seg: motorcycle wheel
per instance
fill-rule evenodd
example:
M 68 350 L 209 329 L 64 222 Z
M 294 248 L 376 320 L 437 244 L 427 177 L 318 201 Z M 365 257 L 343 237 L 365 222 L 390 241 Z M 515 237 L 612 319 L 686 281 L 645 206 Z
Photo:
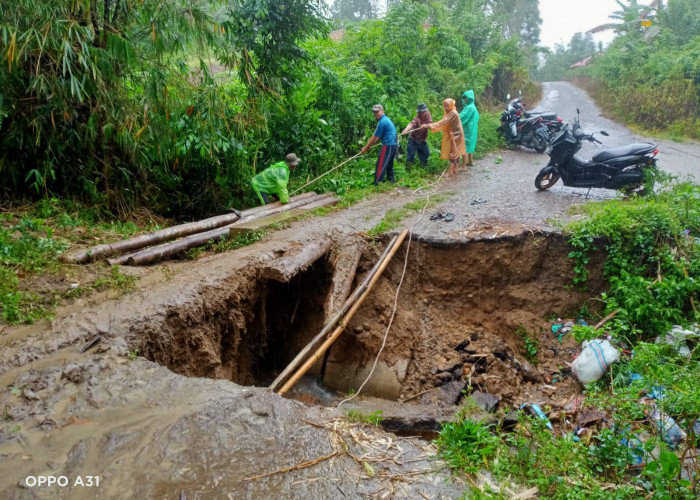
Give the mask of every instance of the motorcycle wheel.
M 560 178 L 560 174 L 555 172 L 549 172 L 545 174 L 539 173 L 535 180 L 535 187 L 539 190 L 543 191 L 548 189 L 554 185 Z
M 654 183 L 652 181 L 651 185 L 646 185 L 645 183 L 641 183 L 633 186 L 629 186 L 622 189 L 622 193 L 626 196 L 636 195 L 642 197 L 653 192 Z
M 547 142 L 545 138 L 538 134 L 534 134 L 534 148 L 536 152 L 541 153 L 545 152 L 545 151 L 547 147 Z

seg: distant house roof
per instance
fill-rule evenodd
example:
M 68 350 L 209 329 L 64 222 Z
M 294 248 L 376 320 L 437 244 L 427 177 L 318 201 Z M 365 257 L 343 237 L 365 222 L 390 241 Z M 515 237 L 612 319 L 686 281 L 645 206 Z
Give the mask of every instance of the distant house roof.
M 585 66 L 592 60 L 592 56 L 589 56 L 571 65 L 570 68 L 580 67 L 584 67 Z
M 341 28 L 330 33 L 329 36 L 331 39 L 336 41 L 341 39 L 344 35 L 345 30 Z

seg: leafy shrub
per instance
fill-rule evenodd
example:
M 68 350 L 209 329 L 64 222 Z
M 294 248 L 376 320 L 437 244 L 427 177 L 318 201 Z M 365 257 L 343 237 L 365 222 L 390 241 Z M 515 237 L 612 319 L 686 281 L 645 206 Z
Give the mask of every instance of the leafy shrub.
M 654 337 L 667 330 L 671 325 L 691 320 L 698 314 L 691 304 L 691 298 L 698 296 L 700 285 L 694 278 L 700 270 L 700 246 L 697 239 L 700 234 L 700 187 L 693 184 L 679 183 L 663 189 L 656 195 L 646 198 L 635 198 L 625 202 L 613 202 L 592 209 L 591 218 L 568 226 L 570 244 L 574 249 L 568 255 L 575 261 L 576 283 L 584 283 L 587 277 L 590 252 L 600 248 L 607 252 L 604 272 L 610 282 L 609 291 L 603 296 L 608 312 L 619 309 L 614 325 L 629 332 L 639 331 L 642 338 Z
M 441 455 L 451 467 L 458 469 L 470 474 L 476 473 L 482 465 L 486 465 L 494 456 L 498 448 L 498 438 L 492 434 L 490 428 L 484 424 L 466 419 L 462 419 L 454 422 L 445 423 L 436 442 Z

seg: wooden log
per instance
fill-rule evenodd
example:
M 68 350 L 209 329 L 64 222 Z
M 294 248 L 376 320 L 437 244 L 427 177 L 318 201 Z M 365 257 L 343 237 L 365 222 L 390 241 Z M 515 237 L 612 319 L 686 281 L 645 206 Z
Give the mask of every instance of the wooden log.
M 166 243 L 145 249 L 113 259 L 108 259 L 109 265 L 139 265 L 148 264 L 176 254 L 194 247 L 201 246 L 214 239 L 223 237 L 227 235 L 231 226 L 230 225 L 208 231 L 191 235 L 178 240 Z M 254 218 L 263 217 L 290 210 L 300 206 L 318 201 L 321 199 L 331 198 L 333 193 L 325 193 L 320 195 L 311 196 L 280 206 L 261 211 L 255 214 L 249 218 L 245 217 L 234 223 L 242 222 Z
M 332 241 L 329 237 L 320 241 L 316 241 L 300 246 L 295 253 L 289 252 L 275 262 L 273 266 L 269 266 L 262 269 L 260 273 L 260 278 L 272 280 L 284 283 L 288 282 L 301 271 L 305 270 L 319 260 L 321 257 L 329 252 Z
M 352 292 L 352 287 L 362 253 L 362 246 L 357 238 L 353 236 L 335 246 L 331 251 L 329 259 L 333 266 L 333 274 L 331 287 L 324 301 L 324 320 L 328 320 L 340 310 Z
M 408 234 L 408 230 L 404 229 L 392 246 L 390 251 L 360 297 L 354 302 L 344 318 L 340 320 L 339 325 L 333 332 L 314 353 L 292 376 L 278 391 L 280 395 L 284 394 L 296 384 L 296 383 L 311 367 L 335 341 L 342 332 L 349 321 L 364 301 L 374 285 L 385 269 Z
M 264 217 L 257 217 L 253 218 L 248 221 L 242 221 L 238 224 L 230 226 L 229 235 L 234 237 L 249 231 L 262 228 L 294 217 L 302 215 L 307 212 L 316 208 L 334 205 L 338 203 L 340 199 L 329 196 L 305 205 L 286 211 Z
M 312 349 L 316 349 L 319 344 L 323 341 L 329 332 L 336 327 L 341 318 L 345 315 L 350 308 L 366 289 L 369 283 L 380 267 L 382 263 L 386 258 L 397 239 L 397 234 L 389 243 L 384 252 L 375 265 L 365 277 L 362 282 L 345 302 L 342 307 L 325 325 L 321 331 L 297 355 L 268 387 L 274 391 L 278 389 L 281 385 L 301 364 Z
M 84 263 L 117 254 L 127 252 L 173 239 L 209 230 L 228 225 L 240 219 L 239 214 L 229 213 L 198 221 L 178 225 L 108 244 L 102 244 L 92 247 L 86 251 L 75 253 L 64 254 L 61 258 L 62 262 L 75 263 Z M 271 209 L 282 207 L 282 203 L 276 203 L 257 207 L 241 212 L 241 217 L 249 217 Z M 308 192 L 293 198 L 290 202 L 305 199 L 316 196 L 315 192 Z

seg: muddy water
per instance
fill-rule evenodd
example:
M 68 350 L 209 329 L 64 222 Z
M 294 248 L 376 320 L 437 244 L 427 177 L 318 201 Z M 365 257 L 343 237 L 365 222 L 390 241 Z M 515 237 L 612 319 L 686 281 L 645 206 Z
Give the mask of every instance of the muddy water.
M 79 315 L 63 317 L 49 326 L 1 337 L 0 374 L 4 390 L 0 394 L 3 420 L 0 424 L 0 490 L 6 498 L 178 498 L 184 493 L 187 498 L 309 498 L 393 494 L 403 497 L 455 498 L 465 487 L 452 481 L 444 464 L 435 460 L 435 447 L 415 439 L 391 438 L 380 429 L 336 420 L 343 412 L 281 398 L 262 388 L 243 387 L 225 379 L 246 375 L 251 383 L 261 383 L 275 366 L 270 348 L 284 352 L 283 346 L 303 343 L 303 337 L 288 336 L 284 342 L 268 334 L 268 330 L 289 334 L 315 332 L 324 314 L 323 293 L 330 293 L 324 255 L 299 266 L 304 272 L 284 278 L 282 257 L 290 259 L 303 253 L 313 241 L 303 246 L 293 242 L 285 248 L 261 245 L 254 256 L 191 270 L 146 293 L 127 296 L 117 303 L 101 303 Z M 32 480 L 41 476 L 68 481 L 68 486 L 33 486 Z M 75 486 L 76 481 L 88 482 L 99 476 L 99 486 Z M 140 356 L 132 360 L 137 351 L 164 363 L 164 367 Z M 356 460 L 363 455 L 375 472 L 371 478 L 366 465 Z M 281 276 L 281 282 L 265 276 Z M 96 334 L 101 341 L 91 345 Z M 294 468 L 310 461 L 311 466 Z
M 331 353 L 322 386 L 314 381 L 319 367 L 290 396 L 298 400 L 280 398 L 263 387 L 321 327 L 330 311 L 328 296 L 335 293 L 333 262 L 356 262 L 356 285 L 381 254 L 381 245 L 367 246 L 358 263 L 353 259 L 330 258 L 323 243 L 315 253 L 307 250 L 315 244 L 260 247 L 257 256 L 227 268 L 219 264 L 216 278 L 197 270 L 178 276 L 153 295 L 125 296 L 123 305 L 100 304 L 82 314 L 57 321 L 50 330 L 35 329 L 3 338 L 0 381 L 6 389 L 0 396 L 7 420 L 0 425 L 0 488 L 11 498 L 177 498 L 184 492 L 187 498 L 325 498 L 388 494 L 397 497 L 455 498 L 465 487 L 454 482 L 429 440 L 386 434 L 382 429 L 337 419 L 350 408 L 367 415 L 382 410 L 384 428 L 411 436 L 429 437 L 459 409 L 461 390 L 487 392 L 505 406 L 525 401 L 557 401 L 579 388 L 570 379 L 559 382 L 553 395 L 544 380 L 570 357 L 566 346 L 548 352 L 554 339 L 542 338 L 541 379 L 534 381 L 522 370 L 523 340 L 513 333 L 521 325 L 541 336 L 548 315 L 573 309 L 586 296 L 567 289 L 572 277 L 563 241 L 558 235 L 515 233 L 511 237 L 453 244 L 420 242 L 398 253 Z M 406 256 L 410 260 L 395 318 L 376 372 L 361 396 L 337 410 L 338 395 L 359 387 L 374 360 L 385 331 Z M 65 476 L 72 483 L 99 475 L 100 487 L 27 487 L 27 476 Z M 372 478 L 358 457 L 371 457 Z M 283 272 L 294 261 L 298 272 Z M 590 295 L 599 283 L 594 272 Z

